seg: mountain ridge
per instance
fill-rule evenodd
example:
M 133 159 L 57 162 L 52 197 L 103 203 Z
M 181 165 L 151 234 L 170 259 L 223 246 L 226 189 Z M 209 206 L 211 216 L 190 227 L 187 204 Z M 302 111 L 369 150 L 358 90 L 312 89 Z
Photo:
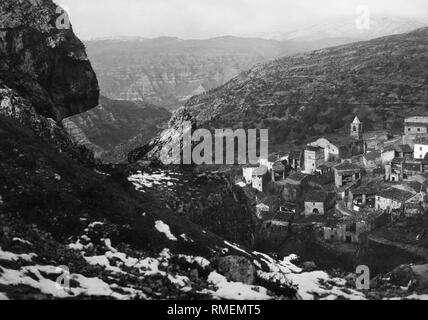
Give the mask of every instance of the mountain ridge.
M 406 114 L 423 112 L 427 109 L 428 93 L 428 57 L 427 50 L 428 28 L 422 28 L 412 32 L 391 36 L 293 55 L 262 64 L 242 73 L 230 81 L 206 94 L 192 97 L 183 107 L 174 113 L 170 123 L 170 128 L 179 127 L 182 119 L 191 119 L 197 127 L 220 128 L 269 128 L 271 146 L 285 144 L 301 144 L 317 136 L 345 130 L 356 114 L 365 123 L 367 131 L 381 123 L 387 130 L 395 126 L 391 119 L 402 119 Z M 149 155 L 159 155 L 155 140 L 152 144 L 153 150 Z M 157 140 L 169 140 L 167 136 L 160 136 Z M 404 105 L 408 106 L 405 112 L 399 107 Z

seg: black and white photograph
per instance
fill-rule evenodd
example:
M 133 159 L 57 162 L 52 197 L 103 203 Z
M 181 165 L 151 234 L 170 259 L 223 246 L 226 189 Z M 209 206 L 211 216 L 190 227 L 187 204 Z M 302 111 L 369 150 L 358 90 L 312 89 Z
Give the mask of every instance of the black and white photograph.
M 240 316 L 260 317 L 267 312 L 266 302 L 283 310 L 298 300 L 428 300 L 428 0 L 0 0 L 0 307 L 15 301 L 124 300 L 142 303 L 159 302 L 151 317 L 169 319 Z

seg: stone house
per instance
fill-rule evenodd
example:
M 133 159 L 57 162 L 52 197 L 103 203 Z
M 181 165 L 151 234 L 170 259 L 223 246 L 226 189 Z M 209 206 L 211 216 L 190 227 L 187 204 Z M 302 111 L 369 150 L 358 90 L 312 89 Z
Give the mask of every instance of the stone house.
M 268 181 L 269 181 L 268 176 L 268 168 L 265 166 L 261 166 L 259 167 L 254 169 L 252 173 L 252 185 L 253 189 L 263 192 L 265 186 Z
M 273 181 L 278 181 L 285 180 L 286 172 L 286 166 L 280 161 L 276 161 L 273 165 L 271 171 L 272 182 Z
M 411 135 L 415 135 L 428 134 L 428 116 L 413 116 L 415 117 L 410 117 L 405 119 L 404 122 L 404 135 L 411 136 Z
M 413 149 L 407 144 L 400 144 L 395 147 L 395 157 L 398 158 L 402 158 L 406 160 L 413 160 Z
M 395 157 L 395 148 L 393 147 L 389 147 L 384 149 L 381 151 L 381 161 L 382 165 L 385 165 L 391 162 Z
M 256 214 L 258 218 L 259 219 L 263 219 L 263 218 L 266 214 L 270 212 L 270 208 L 269 206 L 262 203 L 256 205 Z
M 327 192 L 315 190 L 311 190 L 306 194 L 304 204 L 304 212 L 305 216 L 318 215 L 325 215 L 330 209 L 334 207 L 335 201 L 335 197 Z
M 324 227 L 323 232 L 323 236 L 324 240 L 329 241 L 336 241 L 350 243 L 358 243 L 361 234 L 365 232 L 370 230 L 370 229 L 367 223 L 363 221 L 357 222 L 345 222 L 339 223 L 334 227 Z
M 278 159 L 278 155 L 276 154 L 270 154 L 267 159 L 263 158 L 261 158 L 259 162 L 260 166 L 264 166 L 268 168 L 268 171 L 271 171 L 274 164 Z
M 335 183 L 336 188 L 340 188 L 347 185 L 351 184 L 355 184 L 354 183 L 362 178 L 363 169 L 360 167 L 354 164 L 348 162 L 344 162 L 334 167 Z
M 397 188 L 392 187 L 387 189 L 376 192 L 376 197 L 375 208 L 378 210 L 383 210 L 389 212 L 399 209 L 404 208 L 405 203 L 411 203 L 413 198 L 417 197 L 417 194 L 409 191 L 402 190 Z
M 367 206 L 373 208 L 375 207 L 375 203 L 376 193 L 377 191 L 373 185 L 363 185 L 357 187 L 350 190 L 349 194 L 348 203 L 352 205 L 356 205 L 361 207 L 365 207 Z
M 387 181 L 398 182 L 409 177 L 422 173 L 423 167 L 422 162 L 418 161 L 408 161 L 403 158 L 394 158 L 390 164 L 385 164 L 385 178 Z
M 329 135 L 321 138 L 309 144 L 309 146 L 318 147 L 322 148 L 324 151 L 324 162 L 333 162 L 345 159 L 349 159 L 354 156 L 364 154 L 366 147 L 365 143 L 362 136 L 363 132 L 362 124 L 357 116 L 351 124 L 350 135 Z
M 320 166 L 325 163 L 324 154 L 324 149 L 320 147 L 308 146 L 306 147 L 304 154 L 304 172 L 310 174 L 314 174 L 318 168 Z
M 369 152 L 363 156 L 363 162 L 364 166 L 368 169 L 373 169 L 379 167 L 381 164 L 382 166 L 382 155 L 381 151 L 377 150 Z
M 333 172 L 333 170 L 334 166 L 338 163 L 328 162 L 321 165 L 317 168 L 316 173 L 318 173 L 322 175 L 332 174 Z
M 288 157 L 288 162 L 291 168 L 295 170 L 298 170 L 303 169 L 304 165 L 304 152 L 301 150 L 293 150 L 295 151 L 291 151 Z
M 285 201 L 295 202 L 302 197 L 304 187 L 305 187 L 308 180 L 308 175 L 301 172 L 294 172 L 288 176 L 285 180 L 280 183 L 283 186 L 282 197 Z
M 428 152 L 428 137 L 420 137 L 414 140 L 414 159 L 419 160 L 423 159 Z
M 242 169 L 243 171 L 243 177 L 246 184 L 252 184 L 253 171 L 257 168 L 259 167 L 257 166 L 247 166 Z

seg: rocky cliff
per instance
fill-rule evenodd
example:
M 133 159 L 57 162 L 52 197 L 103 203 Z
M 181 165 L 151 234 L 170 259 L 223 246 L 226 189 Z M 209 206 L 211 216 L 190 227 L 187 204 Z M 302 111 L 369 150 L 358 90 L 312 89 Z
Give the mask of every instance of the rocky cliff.
M 85 147 L 74 143 L 63 129 L 59 121 L 64 117 L 92 108 L 98 103 L 99 90 L 96 77 L 86 56 L 83 44 L 75 37 L 70 24 L 69 29 L 58 29 L 56 24 L 58 19 L 57 6 L 50 1 L 41 0 L 35 1 L 3 1 L 0 5 L 0 100 L 0 114 L 13 118 L 32 130 L 41 137 L 51 142 L 62 152 L 68 153 L 72 158 L 85 164 L 95 164 L 94 155 Z
M 5 0 L 0 3 L 0 77 L 4 84 L 30 102 L 38 114 L 59 121 L 66 117 L 92 108 L 97 105 L 99 93 L 97 79 L 85 52 L 82 42 L 74 35 L 71 25 L 64 25 L 65 29 L 57 26 L 61 11 L 56 12 L 58 7 L 50 0 L 25 0 L 13 1 Z

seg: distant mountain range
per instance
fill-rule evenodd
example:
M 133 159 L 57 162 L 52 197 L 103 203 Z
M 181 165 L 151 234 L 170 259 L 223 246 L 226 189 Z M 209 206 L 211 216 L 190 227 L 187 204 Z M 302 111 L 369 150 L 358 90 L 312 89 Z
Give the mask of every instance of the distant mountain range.
M 256 35 L 262 38 L 280 41 L 318 41 L 324 39 L 347 39 L 353 42 L 360 40 L 368 40 L 390 35 L 405 33 L 428 25 L 428 21 L 422 21 L 417 19 L 401 17 L 381 16 L 370 16 L 370 22 L 369 29 L 358 29 L 356 25 L 356 19 L 357 15 L 334 19 L 323 23 L 315 24 L 287 32 L 261 33 Z
M 353 42 L 348 38 L 333 38 L 308 41 L 280 41 L 255 38 L 243 38 L 227 36 L 205 40 L 184 40 L 166 37 L 154 39 L 134 38 L 125 38 L 89 41 L 86 42 L 87 51 L 98 77 L 102 94 L 112 99 L 121 100 L 141 100 L 173 110 L 181 106 L 191 97 L 213 89 L 227 82 L 235 76 L 257 64 L 265 62 L 279 57 L 292 55 L 298 53 Z

